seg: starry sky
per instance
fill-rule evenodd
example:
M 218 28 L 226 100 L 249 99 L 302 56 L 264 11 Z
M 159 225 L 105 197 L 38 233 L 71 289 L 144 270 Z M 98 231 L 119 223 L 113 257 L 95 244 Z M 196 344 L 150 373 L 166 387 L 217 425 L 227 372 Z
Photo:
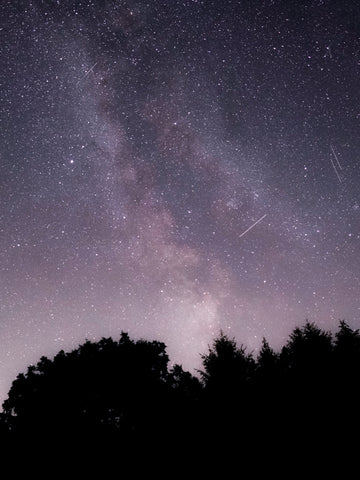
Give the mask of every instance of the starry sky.
M 128 331 L 131 337 L 164 340 L 171 360 L 191 371 L 200 367 L 200 355 L 221 329 L 255 353 L 264 335 L 274 348 L 281 348 L 293 328 L 309 320 L 328 330 L 336 329 L 341 318 L 354 328 L 360 328 L 360 103 L 360 5 L 356 0 L 82 0 L 2 0 L 0 8 L 1 61 L 0 244 L 0 401 L 4 400 L 14 377 L 41 357 L 77 347 L 87 339 L 94 340 Z

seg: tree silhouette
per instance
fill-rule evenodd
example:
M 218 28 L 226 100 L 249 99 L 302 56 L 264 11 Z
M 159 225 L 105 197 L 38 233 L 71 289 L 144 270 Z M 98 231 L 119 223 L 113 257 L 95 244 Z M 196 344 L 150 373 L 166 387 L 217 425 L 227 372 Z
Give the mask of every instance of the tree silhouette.
M 234 339 L 230 339 L 221 331 L 219 335 L 208 349 L 208 353 L 201 356 L 204 369 L 200 373 L 204 386 L 203 403 L 203 429 L 210 444 L 209 449 L 214 446 L 209 439 L 217 438 L 217 449 L 224 453 L 232 448 L 233 439 L 236 432 L 241 432 L 241 436 L 236 439 L 241 444 L 243 449 L 248 441 L 250 430 L 249 417 L 244 416 L 244 411 L 248 411 L 251 394 L 251 380 L 256 366 L 251 354 L 246 353 L 246 349 L 242 346 L 238 347 Z
M 341 370 L 341 374 L 346 376 L 350 375 L 351 376 L 360 374 L 360 335 L 359 330 L 352 330 L 348 324 L 344 321 L 340 321 L 339 329 L 335 336 L 335 354 L 338 368 Z
M 312 323 L 307 321 L 303 327 L 294 329 L 287 344 L 282 349 L 280 354 L 281 376 L 281 403 L 283 427 L 287 434 L 294 442 L 298 443 L 298 438 L 306 439 L 309 444 L 317 439 L 324 431 L 325 426 L 329 424 L 327 403 L 332 390 L 333 347 L 331 334 L 322 330 Z M 290 423 L 286 423 L 286 418 L 291 419 Z
M 323 331 L 314 324 L 307 321 L 302 328 L 296 327 L 290 335 L 290 339 L 283 348 L 281 354 L 282 358 L 286 360 L 288 368 L 300 373 L 309 374 L 317 367 L 322 368 L 327 363 L 332 351 L 332 337 L 330 333 Z
M 263 338 L 261 348 L 258 355 L 256 362 L 256 371 L 255 373 L 256 383 L 261 386 L 262 390 L 270 388 L 273 390 L 278 385 L 279 377 L 279 355 L 271 348 L 269 344 L 265 338 Z
M 282 401 L 281 394 L 281 383 L 279 355 L 272 348 L 264 337 L 256 361 L 256 368 L 254 374 L 254 390 L 252 400 L 252 408 L 256 413 L 256 427 L 264 431 L 273 431 L 277 426 L 276 422 L 279 421 L 280 406 Z
M 333 427 L 339 437 L 341 436 L 345 444 L 355 438 L 360 427 L 360 420 L 357 414 L 360 400 L 360 335 L 359 330 L 353 330 L 345 321 L 341 321 L 338 330 L 335 335 L 334 350 L 334 378 L 333 382 L 334 388 L 332 400 L 332 409 L 339 413 L 333 420 Z
M 52 361 L 43 356 L 36 366 L 30 366 L 25 374 L 20 374 L 13 383 L 8 397 L 3 406 L 7 422 L 18 435 L 30 437 L 36 432 L 47 438 L 73 437 L 97 441 L 101 438 L 116 438 L 116 440 L 129 442 L 161 437 L 167 424 L 167 403 L 170 387 L 167 382 L 168 373 L 167 368 L 168 359 L 163 342 L 132 341 L 124 332 L 118 342 L 105 338 L 96 343 L 88 341 L 72 352 L 65 354 L 62 350 Z
M 79 452 L 79 445 L 85 447 L 86 453 L 104 451 L 107 457 L 111 451 L 114 459 L 121 452 L 123 462 L 135 462 L 139 453 L 161 459 L 178 457 L 177 452 L 184 452 L 186 438 L 187 452 L 197 452 L 198 457 L 212 458 L 221 454 L 223 458 L 241 453 L 243 457 L 275 456 L 280 451 L 287 456 L 306 447 L 308 455 L 337 448 L 339 452 L 344 443 L 350 448 L 350 441 L 360 426 L 357 411 L 360 398 L 360 333 L 342 321 L 334 337 L 310 322 L 294 329 L 280 352 L 275 352 L 264 338 L 256 359 L 241 346 L 221 332 L 201 357 L 203 368 L 199 373 L 200 379 L 183 370 L 182 365 L 175 365 L 169 370 L 165 344 L 157 341 L 131 340 L 125 332 L 118 341 L 106 337 L 97 342 L 87 341 L 71 352 L 60 351 L 53 360 L 43 357 L 14 380 L 0 418 L 0 436 L 12 445 L 30 445 L 35 436 L 41 439 L 41 448 L 36 444 L 37 451 L 44 452 L 44 445 L 71 445 L 74 451 Z
M 246 349 L 242 346 L 238 347 L 234 339 L 230 339 L 221 331 L 219 336 L 214 341 L 212 347 L 209 347 L 208 353 L 201 355 L 204 370 L 200 371 L 201 376 L 207 390 L 216 392 L 221 390 L 223 395 L 233 394 L 235 391 L 239 392 L 251 378 L 255 367 L 255 363 L 251 355 L 246 353 Z

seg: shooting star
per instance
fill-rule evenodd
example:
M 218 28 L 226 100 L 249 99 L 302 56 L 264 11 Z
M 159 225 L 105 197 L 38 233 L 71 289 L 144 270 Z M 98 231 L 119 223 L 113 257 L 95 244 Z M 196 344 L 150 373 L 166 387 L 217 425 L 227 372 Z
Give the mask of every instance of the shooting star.
M 250 231 L 250 230 L 263 220 L 267 215 L 266 213 L 265 215 L 264 215 L 248 228 L 242 233 L 241 234 L 239 237 L 240 238 Z
M 342 182 L 341 178 L 336 168 L 336 166 L 332 158 L 333 157 L 330 157 L 331 163 L 338 179 L 341 184 Z M 331 147 L 332 149 L 332 146 Z
M 343 169 L 340 163 L 337 155 L 334 149 L 332 144 L 330 144 L 331 149 L 334 156 L 337 162 L 339 169 L 341 170 Z
M 96 66 L 98 62 L 96 62 L 85 74 L 84 76 L 80 78 L 76 85 L 80 85 L 78 84 L 87 77 L 92 70 L 93 72 L 94 67 Z
M 332 159 L 331 157 L 330 159 L 335 172 L 340 183 L 342 183 L 342 181 L 340 176 Z

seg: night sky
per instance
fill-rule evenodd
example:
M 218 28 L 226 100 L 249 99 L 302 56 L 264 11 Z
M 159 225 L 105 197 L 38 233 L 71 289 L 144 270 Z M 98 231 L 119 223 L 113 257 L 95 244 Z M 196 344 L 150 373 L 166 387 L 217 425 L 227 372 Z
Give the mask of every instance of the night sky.
M 220 330 L 255 352 L 264 336 L 275 349 L 282 347 L 293 327 L 303 325 L 306 319 L 325 329 L 336 330 L 341 318 L 354 328 L 360 328 L 360 6 L 358 1 L 332 0 L 153 0 L 141 1 L 2 0 L 0 8 L 1 155 L 0 160 L 0 401 L 4 400 L 14 377 L 42 355 L 52 356 L 61 349 L 69 350 L 86 341 L 128 332 L 131 337 L 165 341 L 170 359 L 191 371 L 201 366 L 200 355 Z

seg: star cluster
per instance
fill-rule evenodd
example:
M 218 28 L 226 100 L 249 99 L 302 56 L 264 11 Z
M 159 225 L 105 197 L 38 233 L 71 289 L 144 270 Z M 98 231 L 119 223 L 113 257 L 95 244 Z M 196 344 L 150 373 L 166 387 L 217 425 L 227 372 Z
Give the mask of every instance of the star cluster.
M 360 260 L 359 135 L 360 11 L 358 2 L 348 0 L 286 1 L 194 0 L 22 1 L 0 3 L 2 66 L 1 70 L 0 273 L 1 298 L 0 307 L 0 396 L 4 398 L 15 375 L 41 356 L 76 347 L 82 340 L 118 335 L 123 330 L 134 336 L 165 341 L 171 360 L 191 370 L 200 366 L 200 355 L 220 329 L 255 350 L 264 335 L 274 347 L 280 346 L 293 327 L 308 319 L 332 330 L 342 317 L 354 327 L 360 327 Z

